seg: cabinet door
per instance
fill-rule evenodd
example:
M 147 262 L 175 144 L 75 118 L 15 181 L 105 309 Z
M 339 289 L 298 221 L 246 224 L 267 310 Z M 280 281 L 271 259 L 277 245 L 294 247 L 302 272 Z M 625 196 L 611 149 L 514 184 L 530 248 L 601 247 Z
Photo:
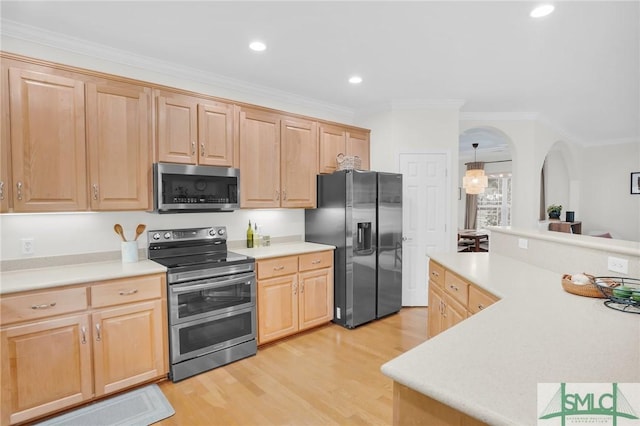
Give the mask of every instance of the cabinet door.
M 75 315 L 24 325 L 4 328 L 0 334 L 1 340 L 2 417 L 0 423 L 5 424 L 21 422 L 76 404 L 92 398 L 92 367 L 88 315 Z
M 107 394 L 150 380 L 161 377 L 164 373 L 163 368 L 164 359 L 163 348 L 162 304 L 160 300 L 125 305 L 109 309 L 103 309 L 92 314 L 95 381 L 95 392 L 96 396 Z
M 452 297 L 445 293 L 444 299 L 444 303 L 445 303 L 443 331 L 461 322 L 467 318 L 467 313 L 466 308 L 456 302 Z
M 228 167 L 233 167 L 234 162 L 233 105 L 215 102 L 206 102 L 208 103 L 198 105 L 198 138 L 199 144 L 198 149 L 199 155 L 197 160 L 199 164 Z
M 295 333 L 298 329 L 298 306 L 297 283 L 297 274 L 258 281 L 258 343 L 261 344 Z
M 0 213 L 9 211 L 10 207 L 11 194 L 10 147 L 10 131 L 9 98 L 9 80 L 8 67 L 3 62 L 0 66 L 1 74 L 0 85 L 0 92 L 5 95 L 0 96 Z
M 151 89 L 135 85 L 105 82 L 87 83 L 87 126 L 90 179 L 90 200 L 92 210 L 144 210 L 149 208 L 150 192 L 149 178 L 151 174 L 151 158 L 150 151 L 151 145 L 149 124 L 151 119 L 150 100 Z
M 308 120 L 295 120 L 291 118 L 282 120 L 281 131 L 281 162 L 280 167 L 282 180 L 281 185 L 281 206 L 292 208 L 316 208 L 316 189 L 318 136 L 316 123 Z
M 369 134 L 365 132 L 361 132 L 349 131 L 347 134 L 347 154 L 357 156 L 361 159 L 361 170 L 370 170 L 370 149 Z
M 13 204 L 15 212 L 62 211 L 78 211 L 87 209 L 84 83 L 78 80 L 61 76 L 16 68 L 9 68 L 10 88 L 11 146 L 13 185 Z
M 337 170 L 337 164 L 336 157 L 341 153 L 346 155 L 346 132 L 343 128 L 331 125 L 321 124 L 319 128 L 319 173 L 324 174 L 330 174 Z
M 241 208 L 269 208 L 280 207 L 280 117 L 275 114 L 254 110 L 242 108 L 240 112 L 240 150 L 241 190 Z
M 427 312 L 428 316 L 427 321 L 428 338 L 434 337 L 442 331 L 443 324 L 444 304 L 442 291 L 430 280 L 428 294 L 428 308 Z
M 157 149 L 158 161 L 163 162 L 190 164 L 196 164 L 197 160 L 197 98 L 168 92 L 156 91 L 157 119 Z
M 333 268 L 324 269 L 300 273 L 299 278 L 299 329 L 302 330 L 329 322 L 333 317 Z

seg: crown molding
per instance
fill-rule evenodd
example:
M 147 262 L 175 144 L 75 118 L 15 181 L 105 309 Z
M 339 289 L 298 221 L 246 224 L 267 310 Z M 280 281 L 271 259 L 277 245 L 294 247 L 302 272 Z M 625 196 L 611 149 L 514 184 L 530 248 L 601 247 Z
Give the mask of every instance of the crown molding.
M 198 69 L 156 59 L 84 40 L 5 19 L 0 19 L 0 35 L 31 43 L 64 51 L 83 56 L 97 59 L 169 76 L 225 89 L 255 97 L 257 95 L 273 100 L 325 112 L 332 115 L 348 116 L 352 121 L 356 110 L 339 105 L 327 103 L 293 93 L 275 89 L 215 74 Z

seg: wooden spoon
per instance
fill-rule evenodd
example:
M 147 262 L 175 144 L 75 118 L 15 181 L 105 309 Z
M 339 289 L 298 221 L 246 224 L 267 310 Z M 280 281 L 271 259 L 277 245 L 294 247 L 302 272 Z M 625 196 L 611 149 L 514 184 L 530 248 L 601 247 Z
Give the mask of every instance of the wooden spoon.
M 146 225 L 142 224 L 139 224 L 136 228 L 136 232 L 135 236 L 134 241 L 138 239 L 141 234 L 143 233 L 146 228 Z
M 121 238 L 123 242 L 125 242 L 127 241 L 124 235 L 124 232 L 122 226 L 119 224 L 115 224 L 114 226 L 114 230 Z

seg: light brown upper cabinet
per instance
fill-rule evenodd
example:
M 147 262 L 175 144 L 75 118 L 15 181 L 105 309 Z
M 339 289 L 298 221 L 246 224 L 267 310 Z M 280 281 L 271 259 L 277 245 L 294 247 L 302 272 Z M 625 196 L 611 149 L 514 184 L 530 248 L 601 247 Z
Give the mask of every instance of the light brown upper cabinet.
M 281 184 L 281 207 L 295 208 L 316 207 L 317 155 L 318 139 L 316 122 L 301 119 L 283 118 L 281 122 L 281 162 L 280 166 Z
M 151 117 L 150 101 L 151 97 L 151 89 L 135 85 L 103 81 L 96 83 L 87 83 L 87 136 L 89 155 L 90 187 L 90 205 L 92 210 L 143 210 L 149 208 L 149 202 L 151 163 L 150 159 L 151 139 L 150 129 Z
M 320 124 L 319 129 L 320 138 L 319 145 L 319 173 L 324 174 L 329 174 L 337 171 L 337 161 L 336 159 L 339 154 L 359 156 L 361 162 L 361 170 L 370 170 L 370 151 L 369 132 L 365 131 L 352 130 L 348 128 L 334 125 L 324 124 Z
M 0 198 L 11 196 L 10 205 L 3 200 L 2 211 L 29 212 L 101 210 L 146 210 L 150 206 L 151 132 L 150 88 L 115 80 L 104 79 L 54 68 L 8 60 L 2 67 L 3 79 L 8 78 L 9 98 L 9 118 L 3 112 L 3 127 L 9 122 L 10 134 L 3 128 L 2 135 L 3 168 L 2 181 L 8 180 L 7 170 L 11 170 L 11 192 L 6 182 Z M 10 163 L 6 165 L 6 153 L 10 151 Z
M 12 203 L 10 203 L 11 197 L 11 183 L 10 154 L 10 128 L 9 101 L 9 77 L 7 68 L 3 62 L 1 67 L 0 92 L 5 95 L 0 96 L 0 131 L 0 213 L 9 211 Z
M 242 208 L 315 207 L 316 198 L 317 152 L 317 126 L 314 121 L 288 117 L 265 111 L 246 108 L 240 108 L 240 140 L 241 204 Z
M 234 105 L 163 90 L 154 90 L 157 108 L 157 125 L 158 161 L 164 162 L 234 167 Z
M 324 174 L 331 174 L 337 170 L 337 163 L 336 158 L 340 153 L 345 154 L 346 152 L 346 131 L 344 128 L 332 125 L 324 124 L 320 124 L 319 129 L 319 173 Z
M 51 73 L 37 72 L 25 69 L 11 67 L 9 71 L 9 86 L 11 125 L 11 164 L 13 183 L 13 209 L 17 212 L 66 211 L 79 211 L 87 209 L 85 123 L 85 106 L 84 81 Z
M 370 147 L 369 132 L 347 131 L 347 154 L 357 156 L 361 159 L 361 170 L 370 170 Z

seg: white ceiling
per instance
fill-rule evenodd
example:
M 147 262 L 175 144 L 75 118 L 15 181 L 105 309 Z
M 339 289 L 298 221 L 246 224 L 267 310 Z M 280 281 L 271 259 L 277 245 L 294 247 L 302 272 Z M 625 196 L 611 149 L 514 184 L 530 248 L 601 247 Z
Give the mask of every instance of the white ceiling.
M 537 21 L 527 16 L 537 1 L 397 1 L 375 2 L 361 1 L 217 2 L 153 1 L 125 2 L 80 1 L 64 2 L 2 1 L 0 11 L 5 35 L 9 28 L 26 25 L 121 51 L 123 59 L 134 54 L 190 68 L 259 87 L 291 93 L 304 98 L 358 112 L 395 102 L 463 100 L 462 113 L 539 113 L 539 117 L 576 142 L 587 144 L 640 140 L 640 1 L 555 1 L 556 12 Z M 257 54 L 246 48 L 257 37 L 268 44 L 267 51 Z M 347 78 L 357 72 L 365 81 L 359 86 L 348 85 Z

